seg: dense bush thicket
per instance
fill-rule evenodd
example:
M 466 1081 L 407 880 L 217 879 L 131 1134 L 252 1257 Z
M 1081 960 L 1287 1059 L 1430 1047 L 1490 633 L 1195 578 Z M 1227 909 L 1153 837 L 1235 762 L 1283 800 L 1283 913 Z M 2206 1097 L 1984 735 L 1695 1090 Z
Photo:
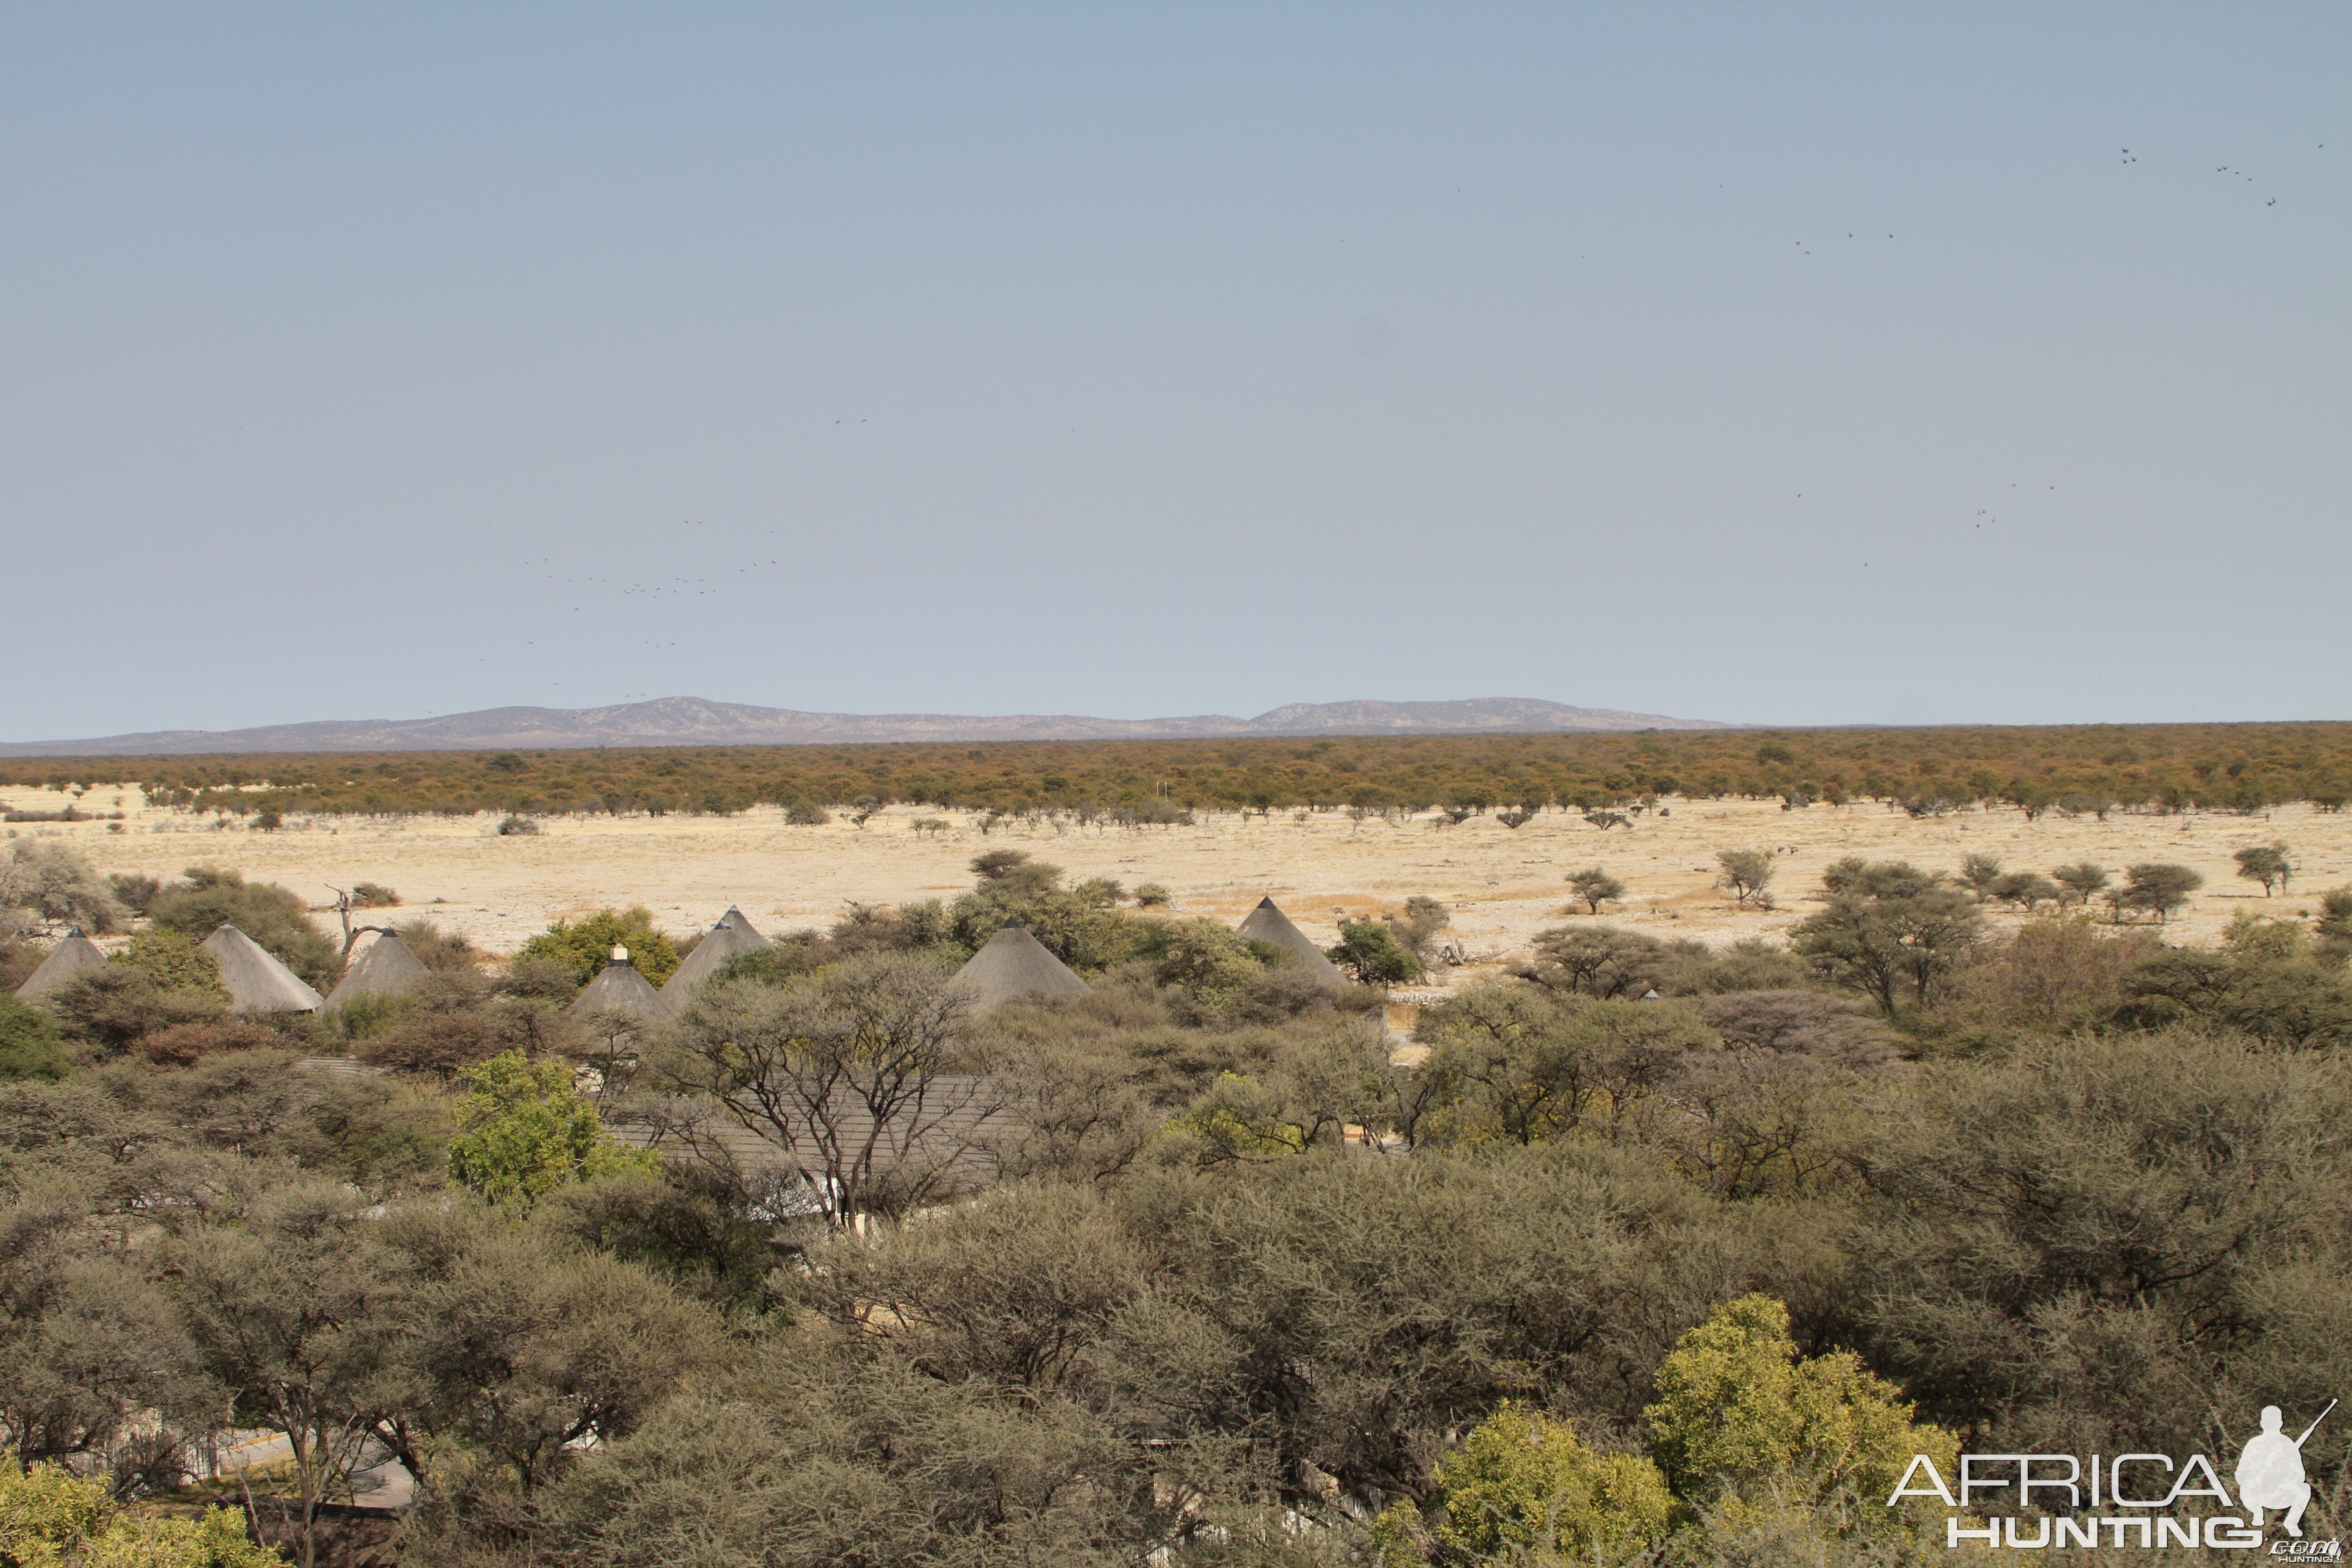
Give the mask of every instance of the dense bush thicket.
M 736 812 L 760 803 L 782 805 L 803 824 L 826 820 L 820 801 L 856 812 L 891 802 L 1010 812 L 1055 806 L 1163 821 L 1192 809 L 1609 806 L 1655 795 L 1779 797 L 1798 804 L 1871 798 L 1931 816 L 1973 802 L 2009 801 L 2031 812 L 2100 813 L 2120 808 L 2252 810 L 2298 799 L 2337 811 L 2352 797 L 2352 724 L 2287 723 L 1685 731 L 1591 734 L 639 749 L 627 750 L 0 760 L 0 784 L 79 788 L 137 782 L 159 803 L 236 813 Z
M 415 1563 L 1084 1564 L 1886 1563 L 1944 1560 L 1940 1526 L 1882 1506 L 1913 1452 L 2223 1452 L 2266 1403 L 2312 1414 L 2352 1382 L 2352 894 L 2322 896 L 2313 922 L 2244 916 L 2215 949 L 2168 946 L 2160 923 L 2099 923 L 2071 901 L 1998 935 L 1981 919 L 2002 874 L 1842 863 L 1789 945 L 1665 942 L 1587 915 L 1540 937 L 1524 965 L 1424 1008 L 1409 1068 L 1358 984 L 1332 986 L 1223 927 L 1131 913 L 1122 892 L 1000 850 L 957 901 L 853 912 L 732 963 L 664 1022 L 566 1014 L 583 977 L 562 952 L 498 968 L 418 921 L 404 935 L 435 971 L 417 995 L 320 1021 L 233 1021 L 171 938 L 37 1007 L 0 1008 L 0 1437 L 21 1461 L 103 1466 L 121 1499 L 168 1487 L 184 1439 L 234 1416 L 299 1439 L 275 1487 L 308 1501 L 344 1496 L 353 1467 L 395 1457 L 425 1481 L 400 1549 Z M 1005 918 L 1021 918 L 1090 973 L 1087 995 L 971 1014 L 946 976 Z M 2305 1451 L 2323 1493 L 2305 1528 L 2330 1534 L 2352 1431 L 2322 1426 Z M 357 1072 L 300 1064 L 348 1051 Z

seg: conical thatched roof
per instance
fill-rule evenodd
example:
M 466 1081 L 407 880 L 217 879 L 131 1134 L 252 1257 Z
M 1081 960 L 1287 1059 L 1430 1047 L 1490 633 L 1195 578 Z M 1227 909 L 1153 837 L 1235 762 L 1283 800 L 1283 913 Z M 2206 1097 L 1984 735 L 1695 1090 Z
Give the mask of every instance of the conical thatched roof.
M 236 1011 L 243 1013 L 312 1012 L 324 1005 L 320 994 L 235 926 L 224 924 L 201 944 L 216 960 L 222 983 Z
M 15 992 L 17 996 L 30 1000 L 58 989 L 84 972 L 105 965 L 106 960 L 100 949 L 77 931 L 57 943 L 29 977 Z
M 575 1015 L 601 1011 L 630 1012 L 651 1017 L 664 1011 L 658 993 L 629 960 L 625 948 L 614 947 L 613 959 L 572 1002 L 567 1011 Z
M 683 1009 L 695 989 L 740 954 L 764 950 L 771 945 L 736 908 L 732 907 L 701 940 L 660 988 L 659 995 L 672 1013 Z
M 1264 898 L 1239 928 L 1240 934 L 1251 939 L 1273 943 L 1292 953 L 1311 975 L 1335 984 L 1347 984 L 1347 976 L 1268 897 Z
M 381 931 L 325 999 L 327 1008 L 335 1008 L 363 995 L 394 996 L 413 994 L 430 975 L 430 971 L 394 932 Z
M 1087 984 L 1046 949 L 1021 924 L 1013 921 L 999 929 L 953 978 L 953 982 L 974 993 L 977 1008 L 982 1012 L 1012 1000 L 1031 994 L 1076 995 L 1087 994 Z

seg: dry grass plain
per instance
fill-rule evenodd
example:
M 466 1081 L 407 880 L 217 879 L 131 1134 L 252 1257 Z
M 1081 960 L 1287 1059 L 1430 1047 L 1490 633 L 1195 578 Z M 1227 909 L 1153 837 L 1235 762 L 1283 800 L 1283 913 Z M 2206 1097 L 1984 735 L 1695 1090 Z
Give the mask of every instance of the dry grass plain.
M 1168 885 L 1177 911 L 1235 921 L 1269 892 L 1318 941 L 1335 941 L 1338 918 L 1400 909 L 1415 893 L 1438 897 L 1453 910 L 1454 932 L 1475 960 L 1495 963 L 1524 950 L 1536 931 L 1567 921 L 1567 872 L 1600 864 L 1628 884 L 1629 898 L 1606 919 L 1660 934 L 1724 944 L 1746 936 L 1778 937 L 1808 911 L 1824 867 L 1850 853 L 1952 870 L 1968 853 L 1991 853 L 2013 869 L 2042 869 L 2086 858 L 2116 869 L 2136 861 L 2178 861 L 2202 872 L 2207 884 L 2172 925 L 2174 941 L 2211 942 L 2240 910 L 2289 915 L 2308 910 L 2318 890 L 2352 881 L 2352 816 L 2298 805 L 2252 816 L 2221 814 L 2027 819 L 2008 807 L 1917 821 L 1874 803 L 1783 811 L 1776 801 L 1670 801 L 1668 815 L 1641 815 L 1630 829 L 1596 829 L 1571 811 L 1549 810 L 1514 831 L 1487 816 L 1448 826 L 1442 817 L 1352 822 L 1345 813 L 1207 817 L 1194 826 L 1132 829 L 1003 823 L 983 837 L 969 815 L 896 806 L 866 824 L 788 827 L 773 806 L 734 816 L 552 817 L 536 837 L 499 837 L 495 816 L 290 819 L 278 832 L 258 832 L 146 805 L 135 786 L 98 786 L 78 803 L 83 811 L 124 811 L 121 823 L 15 824 L 13 834 L 63 836 L 105 870 L 171 877 L 191 863 L 215 862 L 292 888 L 320 904 L 359 880 L 397 888 L 406 906 L 501 953 L 556 919 L 608 905 L 647 904 L 664 927 L 681 933 L 706 927 L 734 902 L 767 931 L 827 924 L 848 905 L 952 897 L 971 886 L 968 860 L 987 847 L 1020 847 L 1082 877 Z M 1771 911 L 1742 910 L 1714 886 L 1718 850 L 1753 847 L 1779 851 Z M 2233 850 L 2281 838 L 2298 867 L 2291 893 L 2270 899 L 2234 874 Z M 55 811 L 65 803 L 57 792 L 13 787 L 0 793 L 5 807 Z M 915 821 L 935 816 L 952 824 L 945 834 L 917 834 Z

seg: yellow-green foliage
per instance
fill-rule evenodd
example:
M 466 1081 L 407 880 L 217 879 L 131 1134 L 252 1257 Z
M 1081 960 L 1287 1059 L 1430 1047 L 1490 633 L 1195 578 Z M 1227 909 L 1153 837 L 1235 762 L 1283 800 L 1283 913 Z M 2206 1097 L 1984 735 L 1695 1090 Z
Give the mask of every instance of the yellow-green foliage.
M 623 910 L 601 910 L 577 921 L 557 921 L 548 931 L 528 939 L 516 952 L 519 959 L 554 961 L 572 970 L 578 984 L 584 986 L 609 963 L 614 945 L 625 946 L 635 967 L 656 987 L 663 984 L 680 963 L 679 955 L 667 937 L 654 928 L 652 911 L 638 904 Z
M 125 950 L 112 956 L 111 963 L 142 971 L 161 989 L 193 989 L 226 1000 L 226 993 L 220 979 L 218 964 L 213 954 L 183 931 L 157 927 L 133 935 Z
M 457 1109 L 460 1131 L 450 1145 L 449 1170 L 452 1179 L 489 1201 L 526 1211 L 549 1193 L 571 1183 L 630 1172 L 658 1178 L 662 1169 L 656 1155 L 620 1145 L 606 1133 L 593 1105 L 575 1089 L 571 1068 L 560 1060 L 531 1061 L 516 1048 L 471 1068 L 465 1076 L 474 1088 Z
M 1683 1337 L 1656 1374 L 1657 1401 L 1643 1412 L 1653 1430 L 1652 1450 L 1677 1495 L 1693 1504 L 1765 1491 L 1797 1505 L 1850 1505 L 1855 1525 L 1907 1522 L 1884 1505 L 1916 1454 L 1927 1454 L 1944 1475 L 1953 1473 L 1958 1441 L 1949 1431 L 1913 1421 L 1913 1407 L 1850 1352 L 1800 1358 L 1783 1304 L 1764 1295 L 1750 1295 L 1732 1301 Z
M 211 1508 L 198 1520 L 145 1517 L 117 1510 L 110 1501 L 106 1477 L 80 1479 L 54 1464 L 37 1464 L 20 1473 L 12 1456 L 0 1456 L 0 1568 L 284 1568 L 281 1560 L 247 1541 L 241 1511 Z
M 1469 1435 L 1441 1466 L 1445 1517 L 1436 1532 L 1452 1551 L 1479 1560 L 1510 1550 L 1542 1556 L 1553 1552 L 1585 1564 L 1619 1561 L 1644 1549 L 1664 1534 L 1675 1502 L 1659 1467 L 1644 1456 L 1600 1454 L 1580 1443 L 1570 1424 L 1507 1401 Z

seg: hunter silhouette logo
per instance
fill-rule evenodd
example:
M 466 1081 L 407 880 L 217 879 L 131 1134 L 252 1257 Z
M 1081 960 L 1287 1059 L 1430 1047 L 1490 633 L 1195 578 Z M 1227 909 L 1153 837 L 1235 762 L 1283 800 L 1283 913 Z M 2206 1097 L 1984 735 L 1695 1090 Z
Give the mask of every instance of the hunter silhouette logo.
M 1946 1519 L 1947 1548 L 1979 1542 L 1988 1549 L 2111 1548 L 2253 1549 L 2263 1546 L 2265 1513 L 2277 1512 L 2287 1537 L 2271 1544 L 2268 1555 L 2295 1563 L 2342 1563 L 2341 1544 L 2335 1540 L 2305 1541 L 2301 1523 L 2315 1492 L 2305 1475 L 2302 1447 L 2337 1403 L 2333 1399 L 2298 1436 L 2285 1434 L 2282 1409 L 2266 1405 L 2260 1414 L 2261 1430 L 2245 1443 L 2234 1468 L 2235 1500 L 2208 1456 L 2198 1452 L 2180 1461 L 2162 1453 L 2078 1456 L 2054 1453 L 1961 1454 L 1950 1485 L 1927 1454 L 1916 1455 L 1887 1502 L 1893 1508 L 1907 1498 L 1934 1498 L 1955 1511 Z
M 2261 1434 L 2248 1440 L 2234 1469 L 2241 1504 L 2248 1512 L 2250 1528 L 2262 1529 L 2264 1510 L 2285 1510 L 2283 1524 L 2290 1536 L 2301 1539 L 2301 1519 L 2312 1495 L 2302 1460 L 2301 1447 L 2337 1402 L 2333 1400 L 2300 1436 L 2291 1440 L 2283 1434 L 2283 1412 L 2273 1405 L 2261 1411 Z

